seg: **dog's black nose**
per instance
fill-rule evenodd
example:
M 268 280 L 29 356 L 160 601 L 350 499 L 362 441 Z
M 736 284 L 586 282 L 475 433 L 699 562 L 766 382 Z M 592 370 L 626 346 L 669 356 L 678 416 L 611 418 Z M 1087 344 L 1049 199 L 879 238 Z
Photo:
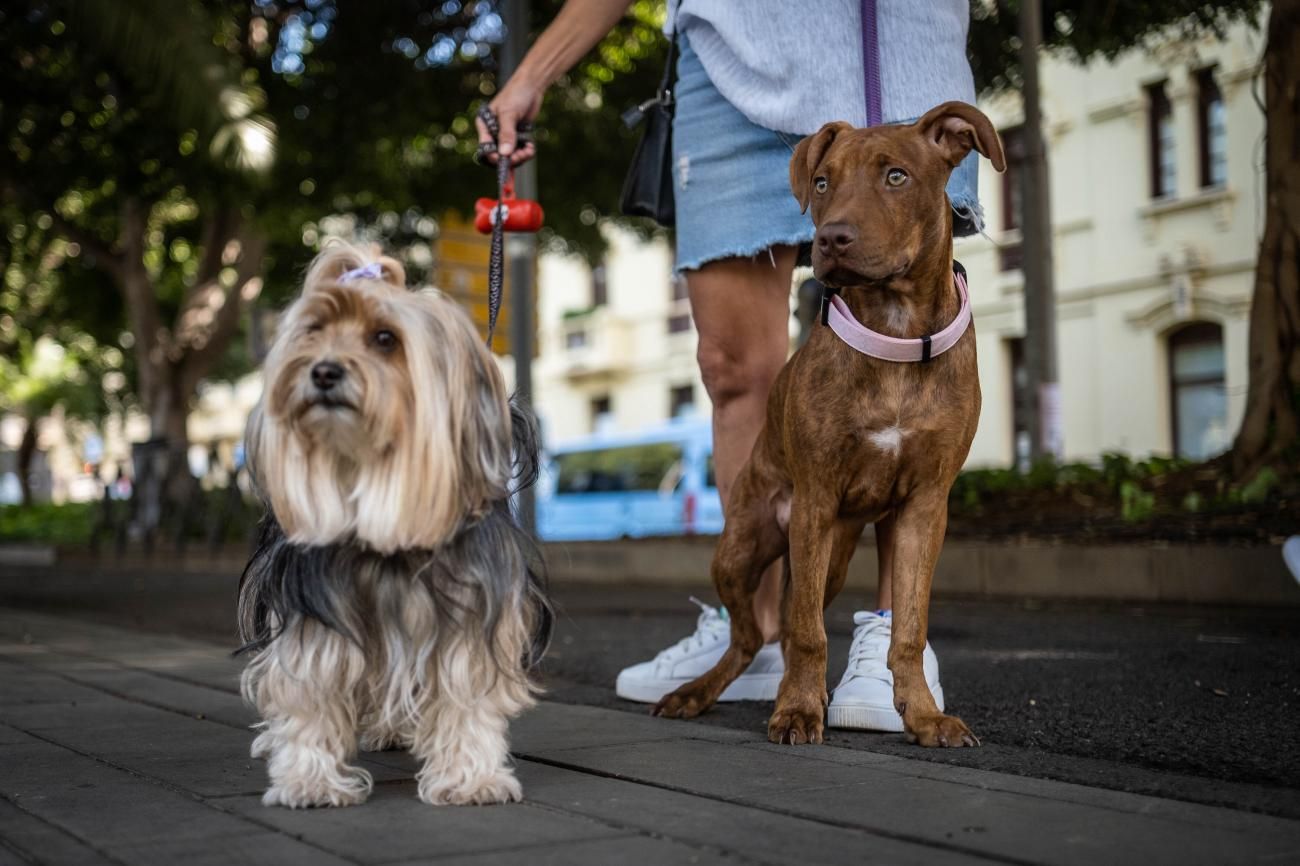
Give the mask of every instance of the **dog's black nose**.
M 344 368 L 339 364 L 331 361 L 323 361 L 315 364 L 311 369 L 311 378 L 314 385 L 321 391 L 327 391 L 331 389 L 341 381 L 345 374 Z
M 840 254 L 847 250 L 857 239 L 857 230 L 852 226 L 845 223 L 831 223 L 819 227 L 816 234 L 816 241 L 819 252 L 823 254 Z

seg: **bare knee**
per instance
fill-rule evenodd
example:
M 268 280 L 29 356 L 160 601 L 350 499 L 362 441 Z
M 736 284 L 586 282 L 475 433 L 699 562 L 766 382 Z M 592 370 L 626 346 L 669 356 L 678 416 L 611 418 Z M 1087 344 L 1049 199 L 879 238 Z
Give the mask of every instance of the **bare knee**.
M 714 406 L 721 409 L 731 403 L 753 397 L 764 400 L 784 362 L 784 351 L 776 352 L 766 347 L 749 345 L 738 335 L 722 339 L 709 339 L 701 335 L 697 351 L 697 360 L 705 388 Z

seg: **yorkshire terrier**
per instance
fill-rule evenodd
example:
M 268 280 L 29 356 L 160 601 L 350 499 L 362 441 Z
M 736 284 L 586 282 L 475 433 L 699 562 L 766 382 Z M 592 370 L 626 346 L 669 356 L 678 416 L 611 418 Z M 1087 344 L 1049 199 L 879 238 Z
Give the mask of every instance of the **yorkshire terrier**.
M 270 784 L 262 803 L 296 808 L 361 804 L 372 790 L 372 777 L 356 763 L 357 751 L 407 747 L 423 764 L 417 775 L 419 799 L 431 804 L 482 804 L 518 801 L 522 794 L 508 752 L 507 721 L 536 702 L 531 672 L 546 644 L 552 620 L 536 546 L 511 515 L 510 495 L 536 478 L 537 438 L 532 418 L 508 399 L 501 373 L 465 311 L 435 290 L 409 291 L 401 263 L 341 243 L 326 249 L 309 268 L 301 295 L 284 314 L 265 364 L 265 392 L 249 421 L 246 449 L 254 483 L 268 508 L 260 543 L 240 582 L 240 635 L 252 657 L 242 676 L 243 694 L 262 716 L 251 754 L 268 760 Z

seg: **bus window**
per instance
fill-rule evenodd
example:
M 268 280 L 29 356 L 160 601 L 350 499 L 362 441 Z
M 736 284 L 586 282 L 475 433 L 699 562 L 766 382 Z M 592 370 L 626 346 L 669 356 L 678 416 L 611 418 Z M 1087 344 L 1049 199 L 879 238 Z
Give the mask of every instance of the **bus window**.
M 681 446 L 671 443 L 656 443 L 651 444 L 564 453 L 556 456 L 557 478 L 555 492 L 559 494 L 604 493 L 632 491 L 658 491 L 668 475 L 679 470 L 683 455 Z
M 715 470 L 714 457 L 712 453 L 709 453 L 706 459 L 705 488 L 716 488 L 717 486 Z

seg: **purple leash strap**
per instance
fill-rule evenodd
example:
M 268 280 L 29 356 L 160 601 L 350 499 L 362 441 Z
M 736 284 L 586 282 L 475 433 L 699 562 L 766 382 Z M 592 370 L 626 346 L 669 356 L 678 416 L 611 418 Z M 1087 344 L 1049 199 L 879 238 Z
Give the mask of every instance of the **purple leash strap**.
M 862 0 L 862 38 L 865 94 L 868 126 L 872 127 L 882 125 L 882 106 L 880 64 L 877 25 L 877 0 Z

